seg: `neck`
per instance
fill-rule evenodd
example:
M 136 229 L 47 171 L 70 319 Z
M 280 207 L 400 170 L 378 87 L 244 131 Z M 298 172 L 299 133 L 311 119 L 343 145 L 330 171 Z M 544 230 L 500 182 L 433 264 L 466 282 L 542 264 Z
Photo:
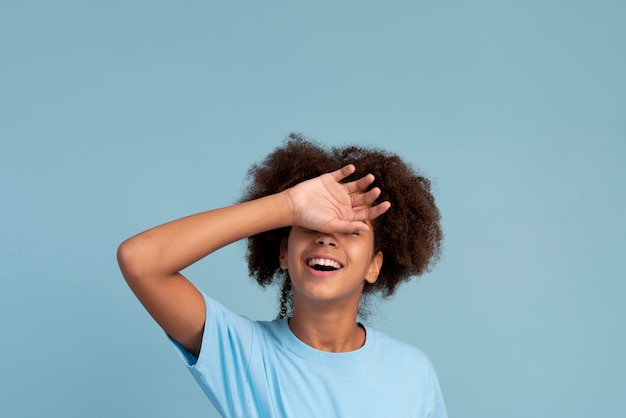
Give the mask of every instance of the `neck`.
M 330 352 L 345 352 L 357 350 L 362 347 L 365 341 L 365 330 L 357 324 L 356 320 L 358 307 L 339 309 L 320 309 L 319 306 L 312 310 L 305 305 L 295 303 L 293 316 L 289 321 L 290 328 L 296 337 L 308 345 L 318 350 Z

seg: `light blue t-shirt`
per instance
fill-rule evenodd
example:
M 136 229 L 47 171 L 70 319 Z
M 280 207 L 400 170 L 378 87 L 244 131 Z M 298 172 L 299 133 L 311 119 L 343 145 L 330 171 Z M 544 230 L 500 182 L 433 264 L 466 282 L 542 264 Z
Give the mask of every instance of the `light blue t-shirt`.
M 347 417 L 416 417 L 448 417 L 435 372 L 428 358 L 416 348 L 392 339 L 371 327 L 366 326 L 366 342 L 359 350 L 342 353 L 330 353 L 317 350 L 305 344 L 292 333 L 286 319 L 267 322 L 251 320 L 230 311 L 217 302 L 203 294 L 206 303 L 207 315 L 200 354 L 197 359 L 173 340 L 174 346 L 195 378 L 218 411 L 225 417 L 267 418 L 272 417 L 318 418 Z

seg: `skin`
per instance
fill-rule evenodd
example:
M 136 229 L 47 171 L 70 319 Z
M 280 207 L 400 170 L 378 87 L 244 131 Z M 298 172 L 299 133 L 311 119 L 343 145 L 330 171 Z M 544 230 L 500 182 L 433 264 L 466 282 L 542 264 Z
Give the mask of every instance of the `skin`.
M 294 334 L 310 346 L 324 351 L 341 352 L 354 350 L 363 345 L 365 338 L 365 331 L 356 324 L 356 315 L 365 280 L 371 283 L 376 282 L 382 263 L 382 253 L 373 251 L 374 234 L 371 224 L 368 220 L 369 230 L 356 233 L 326 233 L 293 226 L 286 242 L 282 244 L 280 259 L 281 268 L 288 269 L 292 284 L 294 300 L 294 312 L 289 324 Z M 331 259 L 340 268 L 332 271 L 318 271 L 309 265 L 312 260 Z
M 118 249 L 118 264 L 129 286 L 146 309 L 167 334 L 196 356 L 200 353 L 206 311 L 204 301 L 199 291 L 179 272 L 222 247 L 249 236 L 268 230 L 289 226 L 297 232 L 299 228 L 324 234 L 328 237 L 342 237 L 342 249 L 345 236 L 357 232 L 371 234 L 371 221 L 387 211 L 390 205 L 387 201 L 371 206 L 381 192 L 376 188 L 364 193 L 374 179 L 371 174 L 350 183 L 339 183 L 356 170 L 352 164 L 339 170 L 308 180 L 282 192 L 244 203 L 200 213 L 176 220 L 145 231 L 123 242 Z M 306 283 L 306 276 L 297 272 L 294 284 L 294 316 L 290 323 L 295 336 L 317 348 L 330 351 L 343 351 L 362 345 L 363 336 L 355 322 L 358 305 L 353 304 L 362 287 L 371 263 L 360 270 L 348 259 L 350 267 L 337 276 L 349 277 L 353 287 L 340 285 L 341 291 L 321 293 Z M 286 244 L 285 260 L 299 251 L 290 250 Z M 301 243 L 304 239 L 290 238 L 293 243 Z

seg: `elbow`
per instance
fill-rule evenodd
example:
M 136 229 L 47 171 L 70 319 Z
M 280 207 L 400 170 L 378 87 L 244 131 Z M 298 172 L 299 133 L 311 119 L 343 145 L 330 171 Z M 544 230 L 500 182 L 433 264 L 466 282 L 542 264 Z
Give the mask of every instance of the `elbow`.
M 137 237 L 133 237 L 126 240 L 120 244 L 117 250 L 117 261 L 123 276 L 130 285 L 132 282 L 137 280 L 144 276 L 142 266 L 145 266 L 145 251 L 142 246 Z

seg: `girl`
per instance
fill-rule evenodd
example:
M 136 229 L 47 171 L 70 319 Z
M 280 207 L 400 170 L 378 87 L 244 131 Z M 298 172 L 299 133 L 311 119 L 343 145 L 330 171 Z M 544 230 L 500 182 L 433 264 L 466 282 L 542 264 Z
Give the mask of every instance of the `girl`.
M 118 259 L 124 277 L 142 304 L 169 336 L 183 360 L 218 411 L 225 417 L 447 417 L 436 375 L 427 357 L 420 350 L 392 339 L 373 328 L 357 322 L 357 316 L 366 307 L 366 296 L 377 292 L 389 297 L 399 283 L 426 271 L 438 255 L 442 237 L 438 214 L 427 178 L 418 175 L 397 156 L 383 151 L 353 147 L 325 149 L 293 133 L 285 144 L 249 170 L 251 183 L 240 203 L 172 221 L 126 240 L 118 249 Z M 278 282 L 281 287 L 281 305 L 278 320 L 257 322 L 235 314 L 194 287 L 179 271 L 221 248 L 243 238 L 248 238 L 247 258 L 250 274 L 263 286 Z

